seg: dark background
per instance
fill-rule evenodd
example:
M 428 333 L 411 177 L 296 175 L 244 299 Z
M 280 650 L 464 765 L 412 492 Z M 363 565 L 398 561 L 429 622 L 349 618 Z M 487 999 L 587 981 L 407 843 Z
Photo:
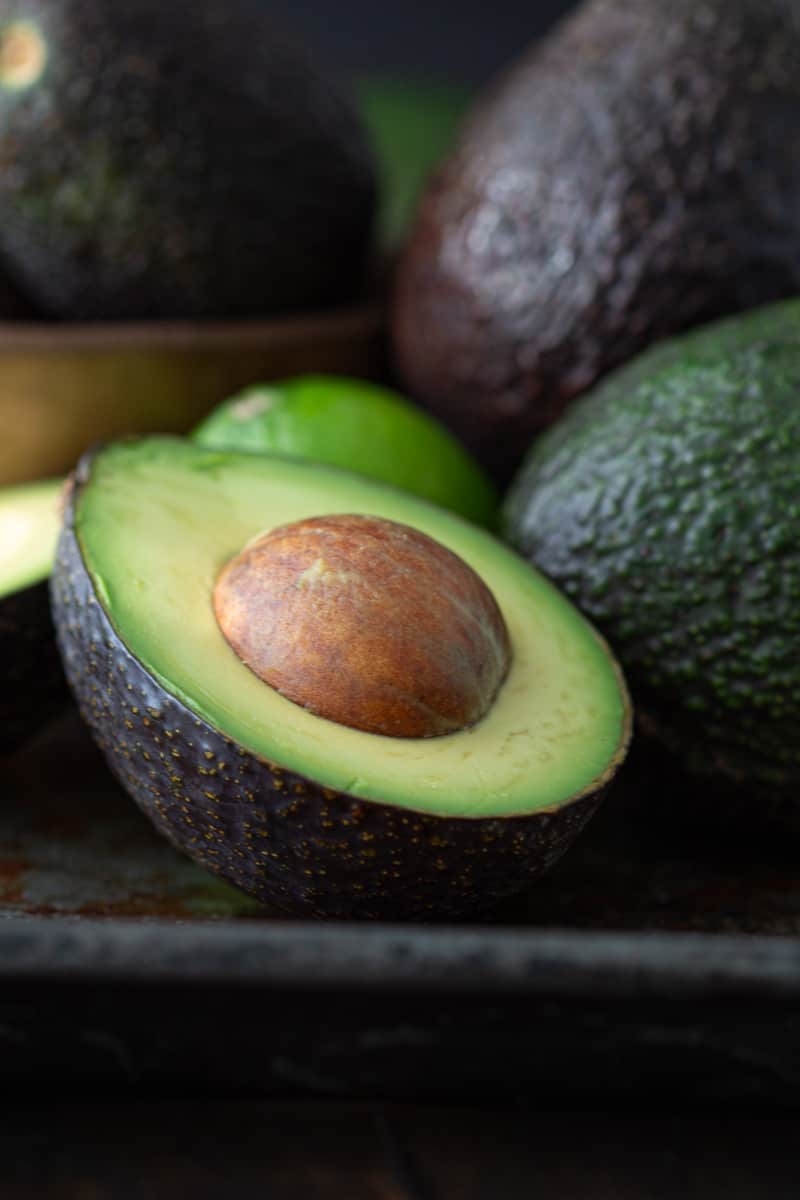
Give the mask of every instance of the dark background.
M 471 85 L 481 83 L 551 25 L 558 16 L 574 6 L 572 0 L 458 0 L 404 0 L 399 5 L 386 0 L 270 0 L 274 12 L 322 49 L 333 63 L 357 75 L 382 71 L 433 77 Z

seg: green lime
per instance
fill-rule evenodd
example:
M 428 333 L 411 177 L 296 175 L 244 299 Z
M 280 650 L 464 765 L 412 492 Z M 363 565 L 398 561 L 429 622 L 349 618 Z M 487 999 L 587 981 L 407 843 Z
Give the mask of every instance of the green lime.
M 490 482 L 464 448 L 434 419 L 392 390 L 361 380 L 330 376 L 306 376 L 267 385 L 255 385 L 222 404 L 193 432 L 194 440 L 209 448 L 276 454 L 311 460 L 351 470 L 411 492 L 493 530 L 497 525 L 497 497 Z

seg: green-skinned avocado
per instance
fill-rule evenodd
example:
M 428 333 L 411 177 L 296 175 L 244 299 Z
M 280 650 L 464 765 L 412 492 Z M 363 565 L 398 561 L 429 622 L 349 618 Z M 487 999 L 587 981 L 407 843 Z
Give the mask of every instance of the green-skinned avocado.
M 0 689 L 0 755 L 14 750 L 65 703 L 67 694 L 51 621 L 47 582 L 51 567 L 59 526 L 58 499 L 61 485 L 57 480 L 0 490 L 0 661 L 2 665 L 2 685 Z
M 753 813 L 760 804 L 778 810 L 786 797 L 795 805 L 800 779 L 800 746 L 796 734 L 800 713 L 800 341 L 761 341 L 735 350 L 735 326 L 725 325 L 715 361 L 712 330 L 689 338 L 684 361 L 677 342 L 610 377 L 535 443 L 507 498 L 504 515 L 508 540 L 571 596 L 613 644 L 629 679 L 641 728 L 661 739 L 684 767 L 735 792 L 737 785 L 750 791 Z M 777 312 L 788 318 L 796 308 L 785 307 Z M 779 337 L 789 327 L 775 322 Z M 763 333 L 770 323 L 757 317 Z
M 155 0 L 0 0 L 0 256 L 24 291 L 47 316 L 69 319 L 243 317 L 319 308 L 350 301 L 362 288 L 376 204 L 375 169 L 366 131 L 349 97 L 322 71 L 311 53 L 280 30 L 261 0 L 204 0 L 196 5 Z
M 800 7 L 791 0 L 587 0 L 481 98 L 423 198 L 397 274 L 393 321 L 396 358 L 405 388 L 444 420 L 503 482 L 508 480 L 533 435 L 553 421 L 573 398 L 653 342 L 722 315 L 800 292 L 800 142 L 792 133 L 800 123 Z
M 161 831 L 192 858 L 278 911 L 315 916 L 420 918 L 467 913 L 520 890 L 562 853 L 587 820 L 625 755 L 631 717 L 624 683 L 608 648 L 572 606 L 537 573 L 485 531 L 415 497 L 352 474 L 301 461 L 212 451 L 180 439 L 150 438 L 109 445 L 81 461 L 72 488 L 52 581 L 53 609 L 66 673 L 83 713 L 116 775 Z M 221 588 L 235 564 L 250 566 L 282 536 L 310 525 L 321 537 L 337 521 L 390 523 L 394 536 L 426 537 L 491 592 L 507 631 L 511 657 L 484 696 L 485 716 L 445 736 L 396 736 L 370 732 L 318 715 L 267 683 L 239 657 L 222 616 Z M 358 625 L 346 588 L 382 596 L 385 580 L 364 578 L 356 560 L 349 571 L 339 568 L 331 548 L 285 585 L 293 602 L 328 603 L 328 587 L 343 589 L 343 616 Z M 428 624 L 419 602 L 387 629 L 387 645 Z M 317 663 L 339 678 L 349 667 L 324 649 Z M 364 687 L 374 683 L 371 649 L 364 643 Z M 433 586 L 428 604 L 462 603 Z M 403 582 L 399 564 L 392 604 L 402 606 Z M 318 631 L 326 647 L 337 626 L 326 621 Z M 347 644 L 345 659 L 358 661 L 359 647 Z M 278 635 L 261 645 L 267 656 Z M 463 604 L 458 623 L 473 610 Z
M 253 386 L 218 407 L 193 433 L 195 440 L 206 447 L 278 454 L 310 459 L 348 469 L 417 494 L 493 530 L 498 524 L 497 492 L 474 460 L 440 424 L 396 392 L 373 383 L 341 376 L 304 376 L 269 384 Z
M 660 371 L 669 366 L 709 365 L 716 366 L 725 356 L 774 342 L 800 346 L 800 299 L 794 297 L 698 326 L 682 334 L 656 343 L 614 371 L 594 391 L 598 395 L 606 385 L 613 394 L 633 389 L 641 382 L 648 382 Z

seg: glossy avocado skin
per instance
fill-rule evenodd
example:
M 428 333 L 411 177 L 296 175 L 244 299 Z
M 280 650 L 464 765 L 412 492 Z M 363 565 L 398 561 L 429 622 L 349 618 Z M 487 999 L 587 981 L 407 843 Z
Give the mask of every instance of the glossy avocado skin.
M 637 362 L 610 377 L 536 441 L 506 500 L 505 517 L 507 539 L 561 587 L 613 644 L 631 686 L 640 728 L 658 737 L 691 772 L 748 789 L 754 812 L 787 798 L 797 807 L 800 755 L 796 733 L 800 714 L 800 540 L 798 536 L 797 478 L 800 467 L 800 342 L 759 342 L 731 351 L 733 326 L 726 326 L 716 361 L 711 360 L 712 331 L 703 344 L 690 337 L 686 362 L 677 358 L 677 342 L 666 355 L 645 355 L 653 368 L 649 376 Z
M 0 24 L 22 22 L 40 34 L 46 58 L 41 77 L 24 87 L 0 89 L 0 251 L 26 291 L 51 316 L 73 319 L 245 316 L 325 306 L 349 300 L 361 287 L 375 204 L 374 170 L 366 136 L 349 100 L 319 69 L 311 56 L 276 27 L 260 0 L 206 0 L 201 4 L 165 4 L 158 0 L 110 4 L 105 0 L 0 0 Z
M 165 690 L 124 647 L 96 596 L 74 530 L 75 503 L 92 464 L 89 456 L 83 460 L 67 510 L 51 584 L 54 617 L 67 678 L 83 714 L 115 775 L 161 832 L 197 862 L 281 913 L 319 917 L 420 919 L 469 914 L 519 891 L 562 854 L 600 803 L 603 787 L 555 812 L 524 817 L 474 820 L 439 818 L 331 792 L 302 777 L 254 756 L 198 717 Z
M 591 0 L 536 46 L 480 102 L 424 197 L 398 272 L 392 329 L 397 363 L 408 391 L 427 403 L 502 480 L 507 480 L 533 434 L 551 423 L 571 399 L 650 343 L 695 324 L 800 291 L 800 47 L 800 9 L 789 0 L 673 0 Z
M 47 583 L 43 582 L 0 599 L 0 661 L 2 665 L 2 688 L 0 692 L 0 755 L 13 751 L 62 707 L 67 702 L 68 693 L 53 633 Z

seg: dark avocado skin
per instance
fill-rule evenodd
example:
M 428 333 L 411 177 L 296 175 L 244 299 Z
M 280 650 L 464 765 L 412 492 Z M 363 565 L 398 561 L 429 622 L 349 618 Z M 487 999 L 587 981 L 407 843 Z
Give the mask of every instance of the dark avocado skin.
M 538 45 L 481 100 L 424 198 L 397 274 L 392 332 L 397 364 L 406 388 L 433 409 L 501 480 L 506 482 L 532 436 L 610 369 L 660 338 L 721 315 L 800 292 L 800 6 L 790 0 L 590 0 Z
M 67 677 L 84 717 L 115 775 L 163 835 L 191 858 L 282 914 L 318 917 L 413 919 L 468 915 L 520 890 L 561 856 L 600 803 L 604 787 L 553 812 L 520 818 L 470 820 L 437 818 L 329 791 L 302 777 L 254 756 L 192 713 L 160 685 L 127 650 L 97 599 L 74 530 L 75 502 L 92 466 L 89 456 L 80 465 L 76 488 L 68 505 L 51 586 L 54 618 Z
M 359 118 L 339 87 L 324 76 L 310 55 L 278 30 L 261 0 L 205 0 L 201 5 L 157 0 L 0 0 L 0 23 L 26 21 L 40 31 L 49 57 L 40 80 L 21 90 L 0 89 L 0 252 L 26 291 L 48 316 L 73 319 L 248 316 L 324 306 L 352 299 L 361 285 L 370 242 L 375 195 L 372 157 Z
M 788 803 L 799 812 L 800 746 L 796 733 L 800 719 L 800 540 L 797 478 L 800 461 L 800 342 L 759 342 L 733 350 L 734 326 L 725 325 L 716 362 L 711 359 L 713 331 L 689 337 L 686 361 L 678 357 L 679 344 L 649 354 L 605 380 L 534 444 L 505 501 L 505 530 L 508 540 L 562 588 L 612 643 L 630 683 L 640 728 L 663 742 L 686 769 L 719 785 L 746 788 L 753 814 Z M 775 327 L 779 337 L 787 325 L 779 319 Z M 753 327 L 768 328 L 762 315 Z
M 0 661 L 2 665 L 2 688 L 0 692 L 0 755 L 12 752 L 63 707 L 69 697 L 55 641 L 50 611 L 47 581 L 0 599 Z

